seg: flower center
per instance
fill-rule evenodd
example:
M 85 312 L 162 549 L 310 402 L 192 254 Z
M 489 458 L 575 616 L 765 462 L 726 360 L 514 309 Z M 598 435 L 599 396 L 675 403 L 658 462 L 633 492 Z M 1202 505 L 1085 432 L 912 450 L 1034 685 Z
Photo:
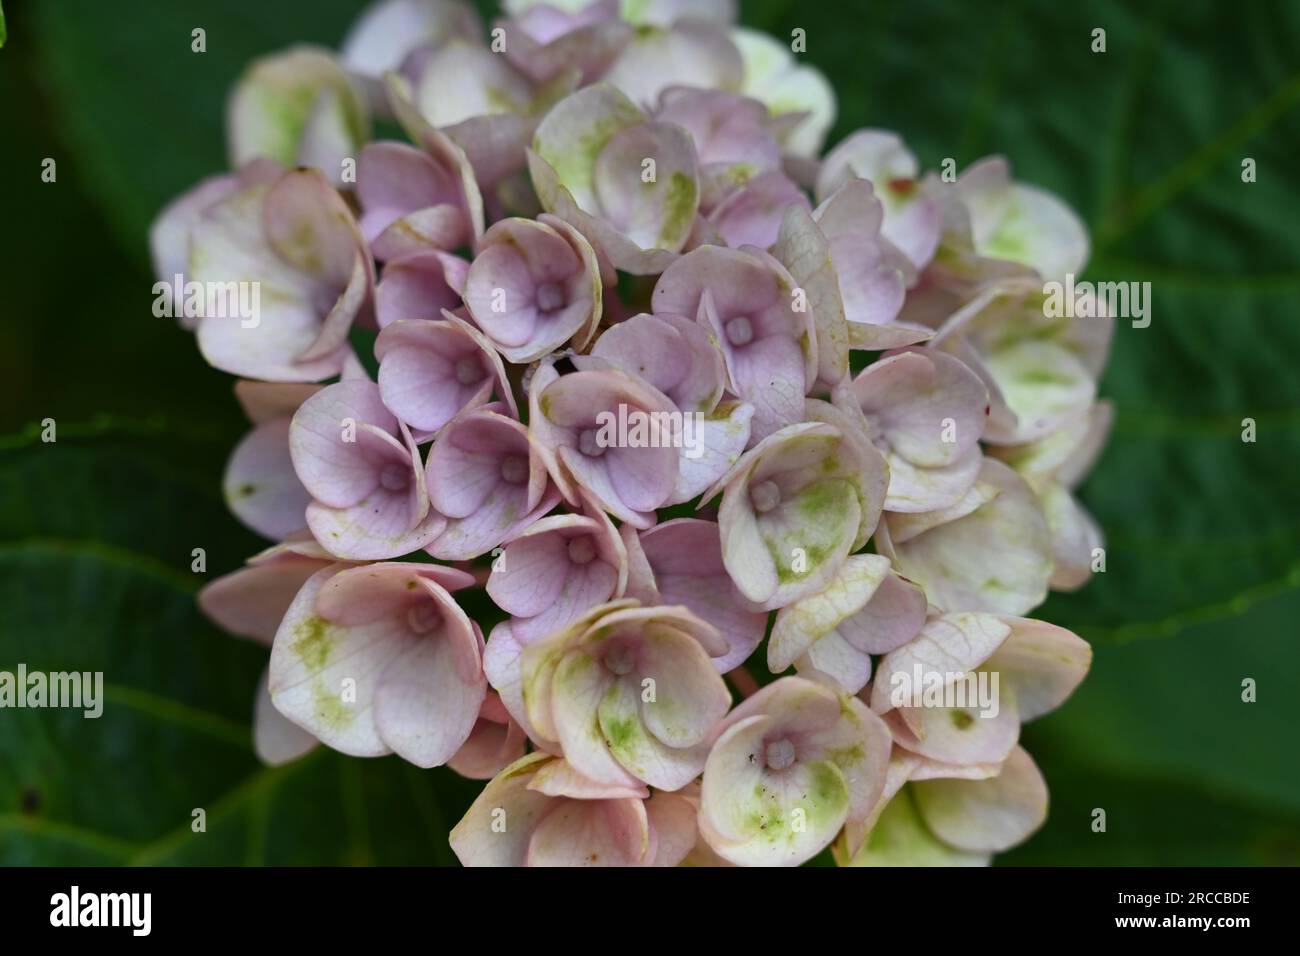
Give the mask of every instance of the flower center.
M 455 373 L 457 380 L 461 385 L 468 386 L 478 382 L 485 376 L 481 357 L 475 353 L 459 358 L 455 365 Z
M 767 767 L 777 771 L 786 769 L 795 762 L 796 754 L 794 745 L 787 737 L 767 743 L 765 755 Z
M 732 345 L 739 346 L 746 345 L 754 339 L 754 332 L 752 324 L 749 318 L 745 316 L 738 316 L 731 319 L 726 323 L 724 328 L 727 339 Z
M 430 601 L 424 601 L 411 607 L 407 613 L 407 624 L 415 634 L 424 634 L 434 629 L 441 619 L 441 613 L 435 604 Z
M 750 490 L 750 500 L 753 507 L 758 513 L 765 513 L 776 507 L 781 501 L 781 491 L 774 481 L 768 480 L 754 485 Z
M 571 562 L 578 565 L 585 565 L 594 559 L 596 555 L 596 547 L 589 536 L 583 536 L 570 539 L 567 545 L 567 552 Z
M 620 676 L 627 674 L 632 670 L 635 664 L 635 656 L 633 650 L 628 644 L 620 643 L 615 645 L 608 650 L 604 659 L 604 663 L 607 669 L 614 674 Z
M 501 478 L 507 483 L 514 485 L 521 484 L 528 478 L 529 468 L 527 459 L 522 456 L 513 455 L 505 457 L 501 462 L 500 467 Z
M 383 488 L 389 491 L 400 491 L 406 489 L 410 482 L 410 471 L 408 467 L 402 464 L 390 463 L 383 468 L 380 474 L 380 483 Z
M 589 428 L 582 431 L 578 437 L 578 450 L 587 457 L 599 457 L 603 455 L 606 449 L 598 440 L 598 433 L 596 429 Z
M 536 307 L 543 312 L 551 312 L 561 308 L 565 300 L 564 291 L 559 283 L 545 283 L 538 287 L 536 294 Z

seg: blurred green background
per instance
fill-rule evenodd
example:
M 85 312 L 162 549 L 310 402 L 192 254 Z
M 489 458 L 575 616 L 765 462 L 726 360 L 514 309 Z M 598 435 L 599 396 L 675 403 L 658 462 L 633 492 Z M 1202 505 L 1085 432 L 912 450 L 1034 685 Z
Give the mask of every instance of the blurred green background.
M 1082 496 L 1108 532 L 1108 569 L 1079 594 L 1053 597 L 1037 615 L 1075 629 L 1095 645 L 1094 670 L 1071 702 L 1024 732 L 1053 792 L 1045 829 L 999 862 L 1026 864 L 1294 864 L 1300 861 L 1300 547 L 1300 213 L 1295 182 L 1300 131 L 1300 3 L 812 2 L 742 0 L 743 21 L 781 36 L 805 28 L 809 60 L 827 73 L 840 98 L 833 141 L 863 125 L 898 129 L 930 169 L 950 155 L 962 166 L 988 152 L 1007 153 L 1019 178 L 1063 195 L 1090 225 L 1096 246 L 1087 278 L 1151 281 L 1155 308 L 1149 329 L 1120 324 L 1102 392 L 1118 405 L 1117 432 Z M 396 759 L 349 760 L 322 750 L 287 768 L 262 769 L 249 746 L 250 703 L 265 651 L 216 632 L 194 608 L 196 588 L 262 546 L 225 512 L 218 483 L 226 454 L 246 428 L 225 374 L 207 369 L 188 335 L 153 315 L 145 230 L 163 202 L 224 165 L 223 104 L 227 88 L 250 57 L 302 40 L 336 45 L 361 4 L 352 0 L 123 0 L 4 0 L 9 42 L 0 51 L 0 269 L 0 668 L 105 670 L 109 703 L 98 722 L 68 711 L 0 712 L 0 863 L 452 863 L 445 836 L 477 789 L 444 770 L 420 771 Z M 56 419 L 58 443 L 42 444 L 35 422 Z M 189 571 L 194 547 L 207 549 L 208 576 Z M 191 834 L 191 809 L 207 809 L 208 833 Z M 190 53 L 190 30 L 207 29 L 207 53 Z M 1107 30 L 1106 53 L 1089 51 L 1094 27 Z M 1245 677 L 1258 681 L 1258 702 L 1240 701 Z M 1242 158 L 1256 160 L 1257 183 L 1241 182 Z M 57 160 L 57 182 L 40 182 L 45 157 Z M 1256 419 L 1257 442 L 1240 441 L 1244 417 Z M 1107 810 L 1107 832 L 1091 831 L 1093 808 Z

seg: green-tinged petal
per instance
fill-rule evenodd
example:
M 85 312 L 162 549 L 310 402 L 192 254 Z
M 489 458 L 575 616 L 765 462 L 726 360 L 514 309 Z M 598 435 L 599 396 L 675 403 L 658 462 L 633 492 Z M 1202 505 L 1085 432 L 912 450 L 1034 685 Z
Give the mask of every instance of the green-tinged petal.
M 939 840 L 927 827 L 916 806 L 911 787 L 907 785 L 885 806 L 862 848 L 847 862 L 839 854 L 841 865 L 862 866 L 984 866 L 989 863 L 989 855 L 959 850 Z
M 971 853 L 1001 852 L 1027 839 L 1045 821 L 1049 794 L 1042 774 L 1026 751 L 1018 746 L 1009 756 L 997 776 L 984 779 L 932 779 L 912 783 L 917 811 L 929 830 L 949 845 Z
M 640 713 L 641 687 L 626 678 L 615 682 L 606 693 L 598 708 L 599 725 L 606 744 L 613 755 L 628 772 L 656 788 L 670 791 L 679 789 L 700 774 L 709 753 L 706 744 L 683 748 L 668 747 L 647 731 Z

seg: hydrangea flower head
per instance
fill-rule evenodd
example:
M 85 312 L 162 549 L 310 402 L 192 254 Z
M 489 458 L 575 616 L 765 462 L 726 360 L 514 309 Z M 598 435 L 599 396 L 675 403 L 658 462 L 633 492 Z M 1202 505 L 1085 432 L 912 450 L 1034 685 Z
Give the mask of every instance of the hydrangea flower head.
M 980 864 L 1029 837 L 1046 817 L 1047 783 L 1021 744 L 1021 725 L 1061 705 L 1085 677 L 1092 654 L 1082 638 L 1030 615 L 1051 590 L 1083 587 L 1103 534 L 1077 496 L 1106 439 L 1114 409 L 1097 395 L 1115 319 L 1052 316 L 1045 284 L 1084 266 L 1090 245 L 1078 217 L 1044 189 L 1012 179 L 1006 159 L 982 159 L 955 178 L 925 171 L 897 132 L 861 128 L 824 151 L 837 108 L 830 83 L 780 41 L 737 25 L 733 0 L 508 0 L 490 32 L 460 0 L 379 0 L 361 15 L 339 52 L 299 46 L 252 64 L 231 93 L 227 145 L 232 164 L 164 207 L 150 232 L 150 252 L 169 303 L 212 367 L 240 378 L 234 390 L 251 424 L 227 463 L 222 485 L 234 516 L 273 545 L 202 588 L 199 606 L 221 628 L 269 647 L 268 669 L 254 695 L 254 748 L 267 764 L 288 763 L 320 745 L 357 757 L 389 756 L 484 783 L 448 840 L 463 865 L 801 865 L 828 851 L 840 865 Z M 255 315 L 176 307 L 176 282 L 258 289 Z M 392 138 L 372 140 L 372 117 Z

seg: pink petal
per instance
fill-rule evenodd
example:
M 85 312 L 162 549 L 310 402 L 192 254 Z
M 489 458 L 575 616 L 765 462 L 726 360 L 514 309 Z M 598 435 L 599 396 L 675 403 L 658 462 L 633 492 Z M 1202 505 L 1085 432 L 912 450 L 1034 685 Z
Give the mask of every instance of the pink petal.
M 254 748 L 259 759 L 265 764 L 272 767 L 290 763 L 314 749 L 319 742 L 313 735 L 288 720 L 275 708 L 267 688 L 268 674 L 265 670 L 258 682 L 254 710 Z
M 521 758 L 500 772 L 482 791 L 461 820 L 450 832 L 449 841 L 460 862 L 466 866 L 523 866 L 527 858 L 529 841 L 537 822 L 554 804 L 555 799 L 527 788 L 539 766 L 552 758 L 542 753 L 532 753 Z
M 408 642 L 402 654 L 394 657 L 379 678 L 375 711 L 376 727 L 385 744 L 402 757 L 420 767 L 439 766 L 451 760 L 468 738 L 475 724 L 486 690 L 486 679 L 480 674 L 474 681 L 464 682 L 458 672 L 458 659 L 466 653 L 455 644 L 477 641 L 462 611 L 459 622 L 449 614 L 454 605 L 449 599 L 443 606 L 448 615 L 443 632 Z
M 643 801 L 636 799 L 581 801 L 559 799 L 538 823 L 529 842 L 526 865 L 550 867 L 563 866 L 636 866 L 645 864 L 650 848 L 648 821 Z
M 200 590 L 197 600 L 202 611 L 225 631 L 270 645 L 273 641 L 277 630 L 295 596 L 307 580 L 331 562 L 291 556 L 269 563 L 245 567 L 211 581 Z
M 443 310 L 458 308 L 460 301 L 459 291 L 463 286 L 468 265 L 463 259 L 435 250 L 423 250 L 388 261 L 375 291 L 375 308 L 377 322 L 381 330 L 399 320 L 436 320 L 441 318 Z
M 970 852 L 1001 852 L 1027 839 L 1045 821 L 1048 801 L 1047 788 L 1040 771 L 1023 748 L 1017 747 L 1008 758 L 999 775 L 987 780 L 938 779 L 915 783 L 914 788 L 919 812 L 931 830 L 948 844 Z

